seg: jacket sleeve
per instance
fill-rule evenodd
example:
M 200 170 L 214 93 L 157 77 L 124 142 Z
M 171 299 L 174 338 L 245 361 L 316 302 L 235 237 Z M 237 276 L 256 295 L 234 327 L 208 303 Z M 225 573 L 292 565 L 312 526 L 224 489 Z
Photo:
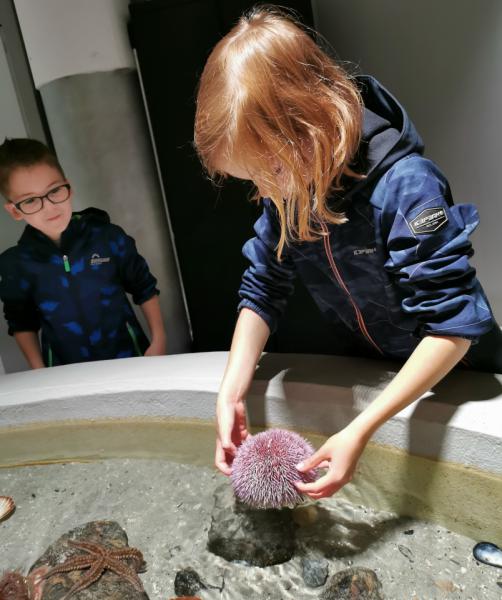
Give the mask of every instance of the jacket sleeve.
M 159 291 L 156 286 L 157 280 L 151 273 L 145 259 L 138 253 L 134 239 L 125 233 L 123 229 L 113 224 L 109 242 L 112 253 L 118 262 L 119 268 L 120 278 L 126 292 L 132 295 L 134 303 L 140 305 L 159 293 Z
M 398 162 L 386 175 L 384 185 L 385 199 L 382 208 L 382 232 L 387 245 L 388 257 L 385 266 L 404 291 L 402 306 L 404 312 L 414 317 L 419 323 L 416 333 L 421 337 L 434 334 L 467 338 L 474 341 L 493 327 L 495 323 L 489 304 L 469 260 L 473 253 L 469 236 L 479 223 L 478 212 L 472 204 L 454 205 L 448 183 L 435 164 L 417 155 Z
M 3 303 L 4 314 L 8 327 L 8 334 L 12 335 L 17 332 L 28 331 L 32 331 L 37 332 L 40 328 L 40 321 L 38 309 L 31 293 L 31 287 L 28 281 L 24 276 L 22 271 L 17 266 L 17 262 L 14 257 L 4 254 L 0 259 L 0 297 Z
M 294 264 L 286 249 L 280 261 L 276 258 L 276 250 L 280 235 L 279 224 L 268 199 L 264 199 L 264 212 L 254 225 L 256 236 L 248 241 L 243 248 L 243 254 L 251 263 L 243 275 L 239 293 L 241 300 L 238 307 L 239 312 L 242 308 L 249 308 L 258 314 L 267 324 L 272 334 L 276 330 L 278 322 L 286 307 L 288 298 L 293 291 L 296 273 Z

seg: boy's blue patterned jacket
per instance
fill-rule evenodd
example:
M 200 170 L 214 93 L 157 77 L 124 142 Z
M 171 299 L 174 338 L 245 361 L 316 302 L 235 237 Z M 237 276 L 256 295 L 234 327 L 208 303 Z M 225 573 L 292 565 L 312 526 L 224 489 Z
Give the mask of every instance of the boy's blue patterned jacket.
M 473 204 L 453 205 L 448 182 L 434 163 L 422 157 L 423 145 L 413 125 L 396 99 L 373 78 L 360 76 L 359 81 L 365 106 L 365 116 L 359 163 L 368 177 L 358 181 L 341 196 L 333 196 L 331 203 L 334 210 L 345 212 L 349 222 L 341 225 L 325 225 L 326 235 L 318 241 L 289 243 L 280 262 L 276 258 L 279 230 L 278 216 L 272 202 L 265 198 L 263 214 L 255 224 L 256 236 L 245 244 L 242 252 L 252 264 L 244 273 L 239 293 L 241 300 L 239 308 L 246 307 L 261 315 L 273 333 L 285 308 L 288 296 L 292 291 L 296 274 L 302 279 L 324 316 L 339 328 L 340 334 L 367 348 L 367 354 L 400 359 L 407 358 L 424 335 L 458 336 L 477 341 L 491 331 L 499 331 L 484 293 L 468 260 L 473 252 L 468 237 L 478 224 L 478 214 Z M 475 367 L 491 369 L 486 362 Z M 495 336 L 500 349 L 500 336 Z
M 156 279 L 152 276 L 144 259 L 137 252 L 134 240 L 119 227 L 110 223 L 107 213 L 99 209 L 89 208 L 74 214 L 67 229 L 63 232 L 60 247 L 35 228 L 27 225 L 16 247 L 10 248 L 0 255 L 0 296 L 4 304 L 4 312 L 11 336 L 14 332 L 41 330 L 42 353 L 46 366 L 143 355 L 149 343 L 137 320 L 125 293 L 130 293 L 135 303 L 141 304 L 157 294 Z

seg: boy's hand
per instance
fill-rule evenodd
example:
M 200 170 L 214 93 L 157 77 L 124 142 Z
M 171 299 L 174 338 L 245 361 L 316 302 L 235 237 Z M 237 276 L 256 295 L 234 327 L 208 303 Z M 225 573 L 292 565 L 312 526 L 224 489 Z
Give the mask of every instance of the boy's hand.
M 364 449 L 366 444 L 362 437 L 355 434 L 351 431 L 344 429 L 328 439 L 318 451 L 298 465 L 297 469 L 301 472 L 305 472 L 316 467 L 328 468 L 328 472 L 313 483 L 296 482 L 295 485 L 299 491 L 314 499 L 329 497 L 338 491 L 351 480 L 359 459 Z
M 246 417 L 245 404 L 243 399 L 237 400 L 229 400 L 219 395 L 217 406 L 217 417 L 218 433 L 216 442 L 215 465 L 223 474 L 228 476 L 232 473 L 231 465 L 237 449 L 249 435 Z
M 144 356 L 156 356 L 165 355 L 167 350 L 166 349 L 166 342 L 165 338 L 159 338 L 157 339 L 153 339 L 149 347 L 145 350 Z

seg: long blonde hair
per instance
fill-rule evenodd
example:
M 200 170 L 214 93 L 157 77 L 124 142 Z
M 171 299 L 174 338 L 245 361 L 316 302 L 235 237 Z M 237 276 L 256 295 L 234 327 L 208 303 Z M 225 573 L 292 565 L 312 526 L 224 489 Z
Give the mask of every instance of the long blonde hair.
M 313 241 L 322 235 L 321 223 L 339 224 L 346 221 L 344 214 L 331 211 L 326 201 L 332 190 L 341 189 L 342 175 L 357 176 L 350 168 L 360 142 L 363 110 L 359 91 L 347 73 L 326 54 L 291 16 L 274 7 L 257 7 L 242 17 L 234 28 L 215 46 L 208 59 L 201 77 L 198 90 L 194 142 L 201 160 L 210 177 L 227 176 L 217 166 L 230 160 L 245 167 L 248 172 L 257 173 L 277 209 L 280 220 L 281 234 L 277 249 L 278 257 L 289 241 Z M 276 166 L 277 162 L 284 168 L 279 184 Z

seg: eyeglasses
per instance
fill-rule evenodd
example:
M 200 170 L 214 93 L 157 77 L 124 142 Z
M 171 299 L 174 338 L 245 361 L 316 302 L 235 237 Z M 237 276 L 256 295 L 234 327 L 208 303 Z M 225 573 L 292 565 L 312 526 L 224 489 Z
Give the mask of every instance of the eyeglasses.
M 53 204 L 57 204 L 62 203 L 68 200 L 70 196 L 71 190 L 70 184 L 66 183 L 58 186 L 52 189 L 42 196 L 36 196 L 28 198 L 16 203 L 13 203 L 16 208 L 25 214 L 33 214 L 43 209 L 44 201 L 47 200 Z

